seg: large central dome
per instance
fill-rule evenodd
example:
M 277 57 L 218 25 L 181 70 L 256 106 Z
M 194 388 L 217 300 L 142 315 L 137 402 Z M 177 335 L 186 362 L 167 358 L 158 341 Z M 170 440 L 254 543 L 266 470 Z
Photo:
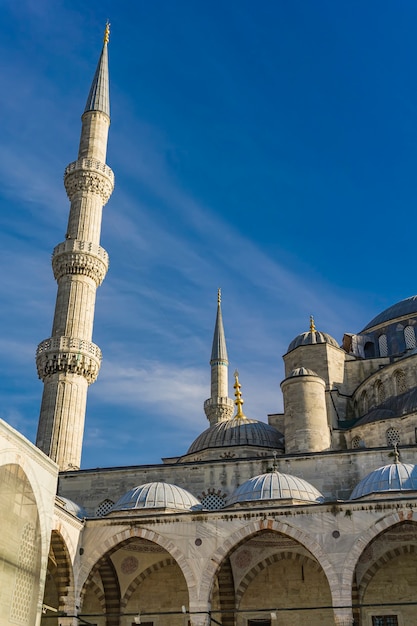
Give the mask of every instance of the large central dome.
M 210 448 L 214 448 L 234 446 L 250 446 L 263 447 L 275 449 L 283 449 L 283 435 L 273 427 L 263 422 L 254 419 L 235 417 L 236 418 L 220 422 L 209 428 L 197 437 L 188 450 L 187 455 Z
M 361 332 L 364 332 L 386 322 L 407 316 L 411 316 L 413 317 L 417 315 L 417 295 L 414 295 L 395 304 L 386 309 L 371 320 Z

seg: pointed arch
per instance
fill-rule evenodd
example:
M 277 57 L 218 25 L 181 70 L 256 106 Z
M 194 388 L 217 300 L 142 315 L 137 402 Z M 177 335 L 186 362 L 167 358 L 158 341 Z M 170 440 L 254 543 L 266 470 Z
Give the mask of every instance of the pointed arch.
M 85 560 L 80 571 L 79 580 L 79 587 L 81 599 L 82 599 L 89 582 L 94 576 L 99 566 L 100 560 L 104 557 L 109 557 L 115 552 L 135 538 L 141 538 L 157 545 L 166 550 L 180 568 L 184 577 L 189 590 L 196 588 L 196 581 L 194 573 L 188 561 L 180 550 L 173 541 L 154 531 L 143 528 L 134 527 L 120 531 L 109 537 L 106 540 L 94 542 L 91 538 L 91 543 L 97 546 Z
M 404 554 L 417 554 L 417 546 L 413 545 L 402 545 L 389 550 L 388 550 L 373 563 L 362 578 L 360 583 L 359 596 L 359 601 L 362 601 L 369 584 L 379 569 L 389 561 L 398 557 Z
M 58 602 L 57 610 L 64 611 L 66 607 L 66 602 L 69 590 L 73 588 L 74 582 L 71 561 L 67 545 L 61 533 L 54 529 L 51 534 L 50 552 L 48 562 L 48 574 L 53 580 L 55 590 Z M 44 600 L 47 605 L 51 603 L 45 598 L 50 585 L 46 586 Z
M 228 537 L 213 555 L 210 562 L 203 573 L 198 596 L 201 602 L 208 602 L 215 578 L 216 574 L 225 558 L 235 549 L 253 536 L 263 531 L 267 530 L 279 533 L 291 537 L 309 551 L 320 565 L 326 577 L 333 598 L 337 598 L 338 594 L 338 582 L 335 570 L 323 548 L 310 536 L 304 531 L 298 528 L 293 527 L 286 523 L 268 518 L 251 522 Z
M 351 601 L 352 593 L 352 588 L 356 566 L 362 554 L 372 541 L 385 531 L 394 526 L 406 521 L 410 521 L 417 522 L 417 516 L 412 509 L 401 509 L 378 520 L 367 529 L 362 535 L 358 537 L 348 553 L 342 573 L 339 597 L 342 604 L 347 604 Z

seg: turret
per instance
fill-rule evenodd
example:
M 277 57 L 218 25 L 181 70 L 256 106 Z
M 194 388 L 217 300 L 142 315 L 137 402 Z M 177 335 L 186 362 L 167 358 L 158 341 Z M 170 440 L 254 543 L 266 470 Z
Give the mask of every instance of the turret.
M 96 380 L 101 365 L 101 352 L 98 346 L 92 343 L 96 290 L 105 277 L 108 267 L 108 254 L 100 245 L 102 209 L 109 199 L 114 187 L 114 176 L 112 171 L 105 163 L 110 115 L 107 48 L 109 39 L 109 25 L 106 24 L 103 47 L 82 118 L 82 129 L 77 160 L 66 167 L 64 178 L 64 183 L 70 203 L 70 212 L 65 240 L 54 248 L 52 259 L 53 272 L 58 285 L 56 304 L 51 337 L 41 342 L 37 348 L 36 361 L 39 378 L 44 382 L 44 386 L 36 444 L 59 465 L 60 469 L 78 469 L 80 465 L 88 386 Z
M 218 292 L 217 313 L 212 346 L 212 350 L 210 363 L 211 367 L 211 397 L 204 402 L 204 409 L 211 426 L 221 421 L 231 419 L 233 412 L 233 400 L 228 397 L 228 360 L 221 308 L 221 291 L 219 288 Z
M 325 382 L 313 371 L 304 367 L 294 369 L 290 374 L 281 384 L 284 400 L 285 424 L 285 450 L 286 454 L 309 452 L 319 452 L 331 448 L 330 430 L 328 425 L 325 394 Z

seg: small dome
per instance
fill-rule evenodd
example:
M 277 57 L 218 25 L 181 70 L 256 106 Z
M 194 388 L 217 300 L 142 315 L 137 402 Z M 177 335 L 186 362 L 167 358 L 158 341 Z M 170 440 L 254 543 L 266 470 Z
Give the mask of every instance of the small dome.
M 350 500 L 357 499 L 371 494 L 404 491 L 417 491 L 417 466 L 412 464 L 404 464 L 399 462 L 386 465 L 375 470 L 362 479 L 355 488 L 350 496 Z
M 261 500 L 272 500 L 289 499 L 300 500 L 315 503 L 320 503 L 324 502 L 324 497 L 318 490 L 305 480 L 275 471 L 274 472 L 263 474 L 255 477 L 247 481 L 237 488 L 228 499 L 226 505 L 236 504 L 234 503 Z
M 370 321 L 361 332 L 362 333 L 374 327 L 389 321 L 406 316 L 410 316 L 413 317 L 417 315 L 417 295 L 414 295 L 395 304 L 386 309 Z
M 86 510 L 81 506 L 71 500 L 58 495 L 58 501 L 62 501 L 63 507 L 66 511 L 78 518 L 81 519 L 88 517 Z
M 252 446 L 283 449 L 283 434 L 264 422 L 247 418 L 241 418 L 235 417 L 235 418 L 217 423 L 209 428 L 199 435 L 191 445 L 187 453 L 188 454 L 194 453 L 209 448 L 247 445 Z
M 297 377 L 302 376 L 313 376 L 318 377 L 318 374 L 312 370 L 308 368 L 304 367 L 300 367 L 293 370 L 292 370 L 288 377 L 289 378 Z
M 289 352 L 300 346 L 304 345 L 323 344 L 327 343 L 336 347 L 339 347 L 339 345 L 335 339 L 326 333 L 315 330 L 310 330 L 310 331 L 299 334 L 288 346 L 287 352 Z
M 172 484 L 161 482 L 151 482 L 136 487 L 125 494 L 114 506 L 112 511 L 154 508 L 166 508 L 186 510 L 190 510 L 196 508 L 201 508 L 200 502 L 190 493 L 184 489 Z

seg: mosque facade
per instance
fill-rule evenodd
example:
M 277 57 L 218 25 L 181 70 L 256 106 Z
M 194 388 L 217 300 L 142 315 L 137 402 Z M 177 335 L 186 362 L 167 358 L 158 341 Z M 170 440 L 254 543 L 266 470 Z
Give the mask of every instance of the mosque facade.
M 78 158 L 65 169 L 65 186 L 71 204 L 65 240 L 56 246 L 51 260 L 58 290 L 51 336 L 39 344 L 36 357 L 38 373 L 44 385 L 36 447 L 0 419 L 0 625 L 43 626 L 131 626 L 138 623 L 149 626 L 275 626 L 307 624 L 311 626 L 403 626 L 417 624 L 417 464 L 417 295 L 406 299 L 381 312 L 357 334 L 346 333 L 341 343 L 316 328 L 313 318 L 308 329 L 290 342 L 284 358 L 283 414 L 270 414 L 265 422 L 245 416 L 239 375 L 235 371 L 233 392 L 229 398 L 229 364 L 219 291 L 210 361 L 211 377 L 210 397 L 203 403 L 208 426 L 181 456 L 166 458 L 156 465 L 80 470 L 87 390 L 98 376 L 102 352 L 92 341 L 96 290 L 105 277 L 109 257 L 100 244 L 101 213 L 114 188 L 113 172 L 105 163 L 110 116 L 108 81 L 108 29 L 83 116 Z

